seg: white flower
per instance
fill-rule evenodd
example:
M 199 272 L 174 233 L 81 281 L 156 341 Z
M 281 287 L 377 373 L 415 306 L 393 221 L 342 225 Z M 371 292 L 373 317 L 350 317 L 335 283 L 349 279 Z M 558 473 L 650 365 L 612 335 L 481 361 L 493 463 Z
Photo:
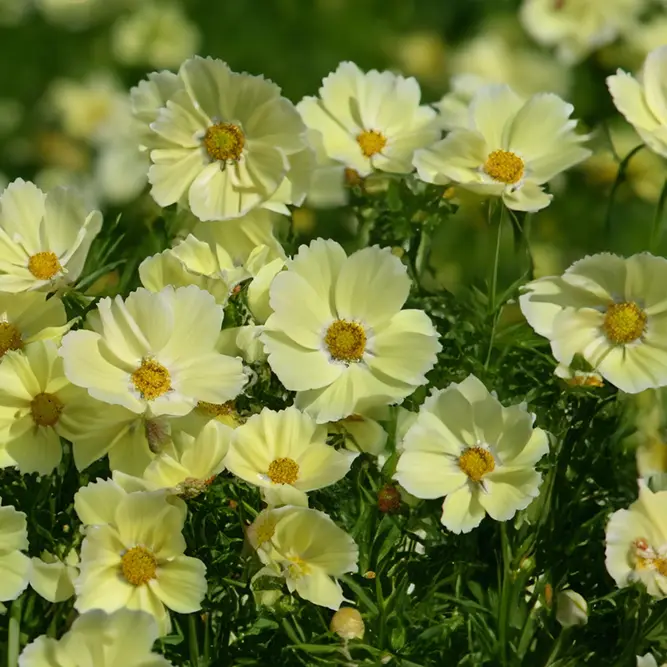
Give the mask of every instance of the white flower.
M 92 242 L 102 227 L 102 217 L 99 211 L 87 213 L 80 198 L 72 190 L 58 189 L 45 194 L 32 183 L 18 179 L 9 185 L 0 196 L 0 292 L 19 292 L 36 290 L 53 291 L 62 285 L 75 282 L 79 278 Z
M 586 600 L 577 592 L 570 590 L 559 591 L 556 597 L 556 619 L 560 625 L 566 628 L 586 624 L 588 620 L 588 606 Z
M 340 245 L 332 240 L 317 239 L 308 246 L 301 246 L 296 256 L 287 262 L 287 269 L 274 277 L 270 290 L 270 304 L 274 312 L 267 320 L 262 337 L 271 367 L 286 388 L 298 392 L 295 405 L 309 413 L 320 423 L 335 421 L 375 406 L 399 402 L 426 381 L 425 375 L 433 366 L 440 347 L 437 333 L 427 315 L 421 310 L 401 310 L 410 290 L 410 281 L 404 266 L 387 248 L 372 247 L 361 249 L 348 257 Z
M 617 74 L 607 78 L 607 83 L 615 104 L 617 108 L 633 126 L 646 145 L 661 156 L 667 157 L 667 96 L 664 89 L 664 81 L 667 74 L 667 45 L 654 50 L 647 57 L 639 80 L 619 69 Z
M 606 568 L 618 587 L 627 586 L 636 581 L 641 582 L 646 588 L 649 595 L 659 598 L 667 597 L 667 491 L 654 493 L 644 484 L 640 484 L 638 500 L 631 504 L 629 508 L 616 511 L 611 517 L 606 527 Z
M 74 582 L 79 573 L 78 568 L 79 559 L 77 552 L 73 549 L 68 552 L 64 560 L 60 560 L 48 552 L 43 552 L 40 558 L 33 557 L 30 578 L 30 586 L 41 596 L 48 601 L 54 603 L 65 601 L 74 595 Z
M 186 197 L 192 214 L 205 221 L 239 218 L 255 207 L 266 206 L 285 212 L 285 203 L 301 203 L 306 193 L 291 190 L 296 183 L 284 183 L 287 178 L 303 179 L 304 173 L 291 162 L 310 150 L 305 138 L 305 128 L 294 106 L 281 95 L 279 87 L 264 78 L 232 72 L 223 61 L 196 57 L 185 62 L 176 76 L 165 72 L 151 75 L 132 91 L 134 116 L 146 125 L 142 140 L 150 152 L 152 165 L 149 171 L 152 196 L 160 206 L 169 206 Z M 275 195 L 279 201 L 269 202 Z M 295 173 L 289 176 L 293 166 Z
M 613 41 L 621 34 L 631 28 L 647 5 L 646 0 L 524 0 L 520 13 L 520 17 L 525 29 L 532 37 L 543 45 L 556 47 L 559 58 L 565 62 L 570 64 L 583 59 L 593 51 Z
M 574 108 L 553 93 L 537 94 L 526 101 L 505 85 L 490 85 L 479 89 L 470 103 L 467 128 L 458 128 L 430 148 L 419 150 L 415 153 L 414 162 L 420 178 L 426 182 L 438 184 L 458 183 L 464 188 L 485 196 L 500 196 L 508 208 L 516 210 L 537 211 L 549 205 L 551 198 L 541 186 L 562 172 L 587 158 L 592 153 L 580 145 L 587 137 L 575 133 L 576 120 L 569 120 Z
M 427 106 L 420 106 L 421 91 L 416 79 L 399 76 L 387 71 L 381 72 L 374 70 L 364 73 L 353 62 L 344 62 L 323 80 L 319 98 L 307 97 L 296 106 L 308 127 L 320 132 L 328 156 L 365 176 L 376 170 L 409 174 L 412 170 L 412 156 L 415 150 L 429 145 L 439 138 L 440 132 L 435 122 L 435 111 Z
M 21 552 L 28 549 L 26 514 L 19 512 L 12 506 L 1 506 L 0 498 L 0 602 L 15 600 L 25 590 L 29 582 L 31 563 L 29 558 Z
M 643 656 L 636 656 L 636 667 L 658 667 L 657 663 L 655 659 L 652 654 L 648 653 Z
M 534 417 L 522 405 L 502 406 L 477 378 L 471 375 L 460 384 L 454 383 L 444 390 L 436 390 L 424 403 L 415 422 L 406 433 L 402 453 L 398 461 L 395 477 L 408 492 L 419 498 L 427 499 L 444 497 L 441 522 L 454 533 L 468 532 L 478 526 L 487 513 L 496 521 L 508 521 L 520 510 L 526 508 L 538 494 L 542 476 L 534 469 L 536 464 L 548 451 L 548 436 L 543 430 L 533 427 Z
M 546 277 L 529 283 L 520 299 L 521 310 L 533 329 L 550 340 L 553 356 L 562 364 L 569 366 L 576 354 L 581 355 L 603 378 L 623 391 L 632 393 L 667 385 L 667 354 L 665 347 L 667 332 L 667 306 L 661 286 L 667 278 L 667 259 L 646 253 L 634 255 L 626 259 L 612 254 L 602 253 L 577 261 L 560 277 Z
M 239 394 L 246 380 L 240 360 L 219 354 L 215 349 L 223 317 L 222 309 L 208 292 L 191 286 L 175 289 L 168 286 L 156 294 L 139 288 L 124 300 L 120 297 L 101 299 L 94 317 L 88 319 L 95 331 L 80 330 L 68 333 L 63 339 L 60 353 L 64 360 L 65 372 L 72 383 L 87 388 L 91 396 L 108 403 L 122 406 L 138 414 L 150 411 L 152 416 L 187 414 L 199 401 L 223 403 Z

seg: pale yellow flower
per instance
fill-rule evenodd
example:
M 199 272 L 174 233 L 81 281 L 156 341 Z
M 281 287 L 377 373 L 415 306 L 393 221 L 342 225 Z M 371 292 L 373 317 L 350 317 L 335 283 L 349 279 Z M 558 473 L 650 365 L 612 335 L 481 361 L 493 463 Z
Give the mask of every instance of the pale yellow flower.
M 366 415 L 353 414 L 341 420 L 329 424 L 329 432 L 342 434 L 346 448 L 354 452 L 362 452 L 378 456 L 384 452 L 387 441 L 387 433 L 378 421 Z
M 168 609 L 185 614 L 199 610 L 207 588 L 205 575 L 206 567 L 201 561 L 184 555 L 186 544 L 182 535 L 185 513 L 180 506 L 170 503 L 162 492 L 145 492 L 125 493 L 118 485 L 97 483 L 79 491 L 75 497 L 75 509 L 86 526 L 84 540 L 81 547 L 80 574 L 75 583 L 76 597 L 75 608 L 81 613 L 94 609 L 110 612 L 123 608 L 145 611 L 155 617 L 161 634 L 168 634 L 171 625 Z M 81 498 L 85 498 L 85 511 Z
M 469 532 L 480 524 L 486 514 L 497 521 L 506 521 L 528 506 L 538 494 L 542 476 L 535 470 L 535 465 L 548 451 L 548 436 L 543 430 L 533 427 L 535 416 L 529 413 L 523 405 L 503 406 L 474 375 L 470 375 L 461 384 L 452 383 L 447 389 L 434 391 L 422 406 L 416 420 L 406 433 L 401 454 L 397 464 L 395 478 L 410 493 L 419 498 L 428 499 L 445 497 L 442 508 L 441 523 L 455 534 Z
M 412 170 L 412 156 L 415 150 L 429 145 L 439 138 L 440 132 L 435 122 L 435 111 L 427 106 L 420 106 L 421 91 L 415 78 L 398 76 L 388 71 L 380 72 L 374 70 L 364 73 L 353 62 L 342 62 L 336 70 L 325 78 L 319 91 L 320 97 L 306 97 L 296 106 L 309 129 L 320 131 L 325 150 L 329 157 L 356 171 L 362 176 L 367 176 L 375 170 L 409 174 Z
M 49 552 L 43 552 L 41 557 L 33 557 L 30 578 L 30 586 L 42 597 L 52 603 L 62 602 L 74 596 L 74 582 L 79 573 L 78 566 L 79 560 L 77 552 L 72 548 L 62 561 Z
M 0 498 L 0 602 L 10 601 L 15 599 L 28 587 L 31 565 L 30 559 L 22 551 L 28 550 L 28 545 L 26 515 L 11 506 L 1 506 Z
M 520 299 L 521 310 L 533 329 L 550 340 L 553 355 L 559 363 L 570 367 L 575 355 L 581 355 L 605 380 L 627 393 L 637 393 L 645 389 L 667 385 L 667 354 L 664 341 L 667 334 L 667 305 L 661 285 L 667 278 L 667 259 L 644 253 L 625 258 L 606 253 L 587 257 L 574 263 L 562 276 L 546 277 L 527 284 Z
M 224 313 L 212 295 L 194 286 L 175 289 L 168 286 L 156 294 L 140 288 L 124 299 L 120 297 L 101 299 L 94 317 L 88 319 L 94 331 L 80 330 L 68 333 L 63 339 L 60 353 L 64 360 L 65 373 L 74 384 L 87 388 L 91 396 L 108 403 L 122 406 L 138 414 L 150 411 L 151 416 L 172 415 L 185 415 L 200 401 L 223 403 L 239 394 L 246 380 L 240 360 L 219 354 L 215 350 Z
M 102 217 L 99 211 L 87 212 L 81 199 L 72 190 L 58 189 L 45 194 L 32 183 L 17 179 L 8 186 L 0 196 L 0 292 L 54 291 L 62 285 L 75 282 L 81 274 L 91 243 L 102 227 Z
M 296 591 L 300 597 L 315 604 L 337 610 L 344 600 L 342 590 L 335 578 L 346 573 L 357 571 L 358 549 L 352 537 L 336 525 L 326 513 L 307 508 L 286 506 L 282 508 L 262 511 L 249 529 L 248 536 L 263 563 L 267 566 L 261 573 L 284 577 L 290 592 Z
M 646 587 L 648 593 L 653 597 L 662 598 L 667 595 L 667 491 L 653 492 L 644 484 L 640 484 L 638 500 L 631 504 L 629 508 L 616 511 L 611 517 L 606 527 L 606 568 L 618 587 L 623 587 L 638 581 Z
M 317 239 L 308 246 L 301 246 L 296 256 L 287 262 L 287 269 L 274 277 L 270 290 L 270 305 L 274 311 L 266 322 L 262 337 L 271 367 L 285 387 L 297 393 L 295 405 L 309 413 L 320 423 L 339 420 L 354 413 L 363 413 L 370 407 L 399 402 L 427 381 L 425 375 L 434 365 L 440 346 L 437 333 L 427 315 L 421 310 L 401 310 L 410 290 L 410 281 L 404 265 L 386 248 L 372 247 L 361 249 L 348 257 L 340 245 L 330 240 Z
M 19 658 L 19 667 L 70 667 L 86 664 L 96 667 L 166 667 L 172 667 L 171 663 L 161 656 L 152 652 L 153 645 L 158 636 L 157 625 L 150 615 L 142 612 L 122 609 L 110 614 L 98 610 L 90 611 L 76 618 L 67 633 L 58 640 L 42 635 L 25 647 Z M 94 655 L 94 662 L 81 662 L 93 659 Z

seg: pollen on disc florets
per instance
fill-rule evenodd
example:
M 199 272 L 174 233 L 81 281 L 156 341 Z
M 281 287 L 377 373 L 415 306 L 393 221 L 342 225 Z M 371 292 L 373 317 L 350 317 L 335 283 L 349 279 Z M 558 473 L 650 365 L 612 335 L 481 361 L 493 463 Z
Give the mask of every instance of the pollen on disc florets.
M 486 173 L 494 180 L 508 184 L 516 184 L 521 180 L 524 174 L 524 163 L 522 159 L 513 152 L 502 150 L 495 150 L 489 154 L 483 168 Z
M 267 474 L 271 481 L 277 484 L 292 484 L 297 481 L 299 473 L 299 465 L 291 458 L 283 457 L 285 458 L 278 458 L 271 462 Z
M 44 251 L 31 256 L 28 262 L 28 268 L 34 277 L 40 280 L 50 280 L 63 269 L 56 254 L 50 251 Z
M 486 449 L 482 447 L 477 446 L 466 449 L 461 455 L 458 462 L 460 468 L 472 481 L 479 482 L 488 473 L 495 469 L 495 461 L 493 455 Z
M 19 350 L 24 346 L 20 332 L 16 326 L 8 322 L 0 322 L 0 357 L 4 356 L 5 353 L 11 350 Z
M 225 162 L 230 160 L 235 161 L 241 157 L 245 143 L 245 137 L 242 130 L 236 125 L 232 123 L 218 123 L 207 128 L 203 141 L 204 146 L 208 154 L 211 159 Z
M 329 327 L 324 338 L 324 341 L 333 359 L 346 362 L 357 362 L 361 360 L 365 351 L 367 339 L 364 327 L 357 323 L 345 320 L 336 320 Z
M 132 585 L 137 586 L 147 583 L 150 580 L 156 578 L 157 567 L 158 565 L 157 560 L 153 553 L 148 549 L 142 546 L 135 546 L 124 553 L 121 559 L 121 570 L 124 578 Z
M 31 411 L 34 422 L 40 426 L 54 426 L 59 420 L 64 407 L 62 401 L 54 395 L 46 393 L 40 393 L 35 396 L 31 402 Z
M 647 316 L 645 312 L 634 302 L 623 302 L 621 303 L 615 303 L 609 306 L 605 315 L 602 327 L 607 339 L 612 343 L 617 345 L 630 343 L 640 338 L 643 334 L 646 326 Z
M 168 392 L 171 388 L 171 381 L 169 371 L 163 366 L 154 360 L 150 359 L 143 359 L 140 367 L 132 373 L 131 379 L 135 387 L 145 400 L 152 400 Z
M 365 130 L 357 135 L 357 141 L 365 157 L 369 158 L 381 152 L 386 145 L 387 141 L 384 135 L 377 130 Z

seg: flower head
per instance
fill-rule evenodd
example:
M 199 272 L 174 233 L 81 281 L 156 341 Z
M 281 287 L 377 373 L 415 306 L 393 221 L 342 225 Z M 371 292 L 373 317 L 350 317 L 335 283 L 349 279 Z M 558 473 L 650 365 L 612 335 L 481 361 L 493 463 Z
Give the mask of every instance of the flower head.
M 551 197 L 540 187 L 561 172 L 586 159 L 592 153 L 580 145 L 587 137 L 575 133 L 576 121 L 570 119 L 573 107 L 554 94 L 547 93 L 535 95 L 525 101 L 505 85 L 489 85 L 479 89 L 470 102 L 467 127 L 456 129 L 445 138 L 432 146 L 415 152 L 414 162 L 420 178 L 426 182 L 438 184 L 457 183 L 464 188 L 485 196 L 500 196 L 508 208 L 516 210 L 537 211 L 549 205 Z
M 95 317 L 89 320 L 95 331 L 78 330 L 64 336 L 60 353 L 64 360 L 65 373 L 74 384 L 87 388 L 91 396 L 108 403 L 120 405 L 137 414 L 149 411 L 152 416 L 187 414 L 199 401 L 222 403 L 235 397 L 241 390 L 246 380 L 240 360 L 219 354 L 215 349 L 223 317 L 222 308 L 216 304 L 212 295 L 194 286 L 175 288 L 169 286 L 156 293 L 139 288 L 124 300 L 120 297 L 101 299 Z
M 9 185 L 0 196 L 0 291 L 13 293 L 38 290 L 43 291 L 54 291 L 60 286 L 74 282 L 79 278 L 92 242 L 102 227 L 102 217 L 99 211 L 87 212 L 82 200 L 71 190 L 60 188 L 45 194 L 32 183 L 18 179 Z
M 663 86 L 663 82 L 667 73 L 667 45 L 654 50 L 647 56 L 642 73 L 638 79 L 619 69 L 616 74 L 607 78 L 607 84 L 617 108 L 634 128 L 648 147 L 663 157 L 667 157 L 667 98 Z
M 353 539 L 333 522 L 328 515 L 319 511 L 302 507 L 287 506 L 282 508 L 262 511 L 249 530 L 249 537 L 262 561 L 268 566 L 263 573 L 284 577 L 290 592 L 296 591 L 302 598 L 315 604 L 337 610 L 343 601 L 342 589 L 334 578 L 343 574 L 357 571 L 358 549 Z
M 1 506 L 0 498 L 0 602 L 14 600 L 28 587 L 31 566 L 30 559 L 21 552 L 28 549 L 27 527 L 26 516 L 23 512 L 19 512 L 13 506 Z
M 460 384 L 453 383 L 447 389 L 434 391 L 423 405 L 416 420 L 406 433 L 395 477 L 408 492 L 419 498 L 427 499 L 444 497 L 441 522 L 454 533 L 468 532 L 479 525 L 486 514 L 498 521 L 508 521 L 518 510 L 525 509 L 537 495 L 542 478 L 534 466 L 548 450 L 548 435 L 540 428 L 533 428 L 534 417 L 521 405 L 503 407 L 477 378 L 471 375 Z
M 267 320 L 262 337 L 271 367 L 286 388 L 297 391 L 296 405 L 310 414 L 320 423 L 337 420 L 375 405 L 384 405 L 400 401 L 426 381 L 425 375 L 434 365 L 440 346 L 437 333 L 427 315 L 420 310 L 400 310 L 409 294 L 410 282 L 405 267 L 389 250 L 376 247 L 365 248 L 347 257 L 341 246 L 333 241 L 317 239 L 308 246 L 301 246 L 297 255 L 287 263 L 287 269 L 274 277 L 270 290 L 270 304 L 274 312 Z
M 264 78 L 232 72 L 223 61 L 196 57 L 185 61 L 176 76 L 165 72 L 152 75 L 132 91 L 134 116 L 145 124 L 144 145 L 149 148 L 152 165 L 149 171 L 152 196 L 160 206 L 167 206 L 186 198 L 193 215 L 205 221 L 239 218 L 252 209 L 261 206 L 283 210 L 285 203 L 300 203 L 307 193 L 297 193 L 285 180 L 302 175 L 293 161 L 305 152 L 311 152 L 305 137 L 305 128 L 294 106 L 281 95 L 279 87 Z
M 522 312 L 533 329 L 550 340 L 554 357 L 567 367 L 578 353 L 607 381 L 625 392 L 635 393 L 667 384 L 667 354 L 664 350 L 665 327 L 667 323 L 667 304 L 660 286 L 667 277 L 667 260 L 647 253 L 634 255 L 626 259 L 612 254 L 602 253 L 577 261 L 560 277 L 546 277 L 529 283 L 520 299 Z
M 435 122 L 435 111 L 427 106 L 420 106 L 420 89 L 416 79 L 399 76 L 387 71 L 381 72 L 374 70 L 364 73 L 353 62 L 344 62 L 323 80 L 319 98 L 307 97 L 296 106 L 307 126 L 320 132 L 325 150 L 330 157 L 365 176 L 376 170 L 400 173 L 412 172 L 412 156 L 415 150 L 429 145 L 439 138 L 440 132 Z

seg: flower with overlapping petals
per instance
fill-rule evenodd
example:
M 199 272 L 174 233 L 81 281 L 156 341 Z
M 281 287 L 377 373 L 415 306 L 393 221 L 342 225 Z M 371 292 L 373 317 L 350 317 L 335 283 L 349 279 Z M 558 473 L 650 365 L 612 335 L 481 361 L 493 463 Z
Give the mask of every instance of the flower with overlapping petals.
M 19 512 L 13 506 L 1 506 L 0 498 L 0 602 L 15 600 L 28 586 L 32 561 L 22 552 L 28 549 L 27 527 L 26 516 L 23 512 Z
M 553 355 L 560 364 L 570 367 L 576 355 L 582 356 L 601 377 L 625 392 L 634 393 L 667 385 L 667 306 L 663 286 L 667 280 L 667 259 L 644 253 L 625 258 L 603 252 L 577 261 L 561 276 L 545 277 L 527 284 L 520 299 L 521 310 L 533 329 L 550 340 Z
M 508 521 L 520 510 L 526 508 L 538 494 L 541 478 L 534 465 L 548 452 L 548 436 L 543 430 L 533 427 L 535 416 L 529 413 L 523 405 L 503 406 L 475 376 L 471 375 L 462 382 L 433 392 L 423 405 L 416 420 L 405 435 L 402 452 L 398 462 L 395 477 L 408 492 L 419 498 L 428 499 L 445 497 L 442 508 L 441 523 L 454 533 L 466 533 L 478 526 L 486 514 L 497 521 Z
M 309 413 L 320 423 L 338 420 L 373 406 L 397 403 L 427 381 L 425 375 L 433 366 L 440 347 L 437 333 L 427 315 L 421 310 L 401 310 L 409 294 L 410 282 L 405 266 L 388 248 L 368 247 L 347 256 L 342 247 L 332 240 L 317 239 L 308 246 L 301 246 L 296 256 L 287 262 L 287 269 L 274 278 L 270 288 L 270 304 L 273 312 L 266 322 L 262 337 L 270 366 L 286 388 L 298 392 L 295 405 Z
M 235 219 L 260 206 L 287 213 L 286 203 L 302 203 L 308 186 L 308 175 L 298 164 L 303 155 L 308 162 L 312 153 L 305 136 L 306 129 L 293 104 L 281 96 L 279 87 L 262 77 L 233 72 L 223 61 L 196 57 L 184 62 L 176 76 L 163 72 L 152 75 L 132 90 L 134 117 L 144 123 L 143 144 L 149 150 L 152 164 L 149 170 L 152 196 L 160 206 L 168 206 L 182 200 L 187 202 L 192 213 L 203 221 Z
M 85 207 L 82 198 L 73 191 L 65 188 L 58 188 L 46 194 L 32 183 L 17 179 L 0 194 L 0 292 L 54 291 L 61 286 L 75 282 L 80 276 L 92 242 L 102 227 L 102 214 L 98 211 L 89 212 Z
M 88 320 L 94 331 L 80 330 L 68 333 L 63 339 L 60 353 L 64 360 L 65 374 L 72 383 L 87 389 L 91 396 L 108 403 L 120 405 L 137 414 L 148 412 L 155 417 L 163 415 L 185 415 L 200 401 L 222 403 L 238 396 L 246 380 L 240 359 L 228 357 L 215 351 L 224 313 L 211 294 L 194 286 L 175 288 L 169 286 L 156 293 L 143 289 L 132 292 L 124 301 L 121 297 L 101 299 L 96 314 Z
M 412 157 L 415 150 L 430 145 L 440 137 L 440 131 L 436 122 L 436 113 L 431 107 L 420 105 L 421 92 L 418 82 L 413 77 L 405 78 L 388 71 L 380 72 L 373 70 L 365 73 L 353 62 L 344 62 L 323 80 L 319 97 L 306 97 L 296 107 L 308 127 L 319 132 L 327 155 L 365 177 L 375 170 L 399 173 L 413 172 Z
M 507 85 L 489 85 L 479 89 L 470 102 L 467 127 L 457 128 L 440 141 L 415 153 L 414 161 L 419 177 L 425 182 L 439 184 L 455 183 L 466 189 L 484 196 L 501 197 L 507 207 L 514 210 L 537 211 L 549 205 L 552 196 L 545 192 L 542 186 L 560 173 L 584 160 L 592 153 L 581 145 L 588 137 L 575 133 L 576 121 L 569 119 L 574 108 L 555 94 L 547 93 L 535 95 L 526 100 L 515 93 Z

